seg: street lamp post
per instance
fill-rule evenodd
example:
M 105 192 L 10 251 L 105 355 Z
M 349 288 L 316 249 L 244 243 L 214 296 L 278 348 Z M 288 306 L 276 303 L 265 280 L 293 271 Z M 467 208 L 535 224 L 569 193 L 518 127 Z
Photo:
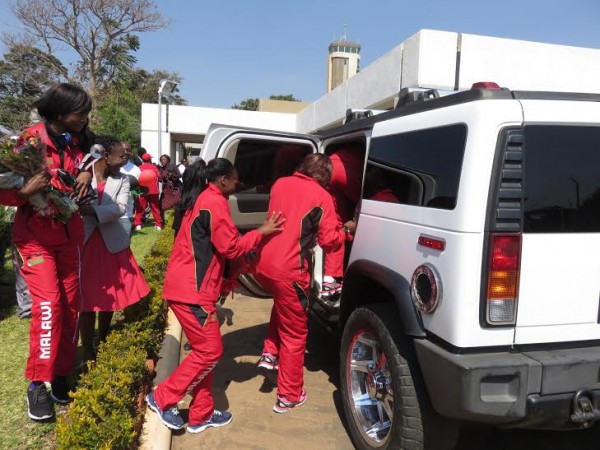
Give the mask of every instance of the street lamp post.
M 173 92 L 177 85 L 177 83 L 173 81 L 166 79 L 162 79 L 158 91 L 158 155 L 160 156 L 162 153 L 162 120 L 161 116 L 162 110 L 162 96 L 163 92 L 168 95 Z

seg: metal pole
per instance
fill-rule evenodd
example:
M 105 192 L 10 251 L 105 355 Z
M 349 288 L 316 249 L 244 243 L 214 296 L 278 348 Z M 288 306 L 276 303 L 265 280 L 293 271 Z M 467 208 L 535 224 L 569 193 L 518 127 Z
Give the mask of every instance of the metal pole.
M 162 85 L 160 90 L 159 88 L 158 95 L 158 155 L 162 155 L 161 147 L 162 135 L 161 126 L 162 128 L 161 114 L 162 106 L 161 108 L 162 87 Z

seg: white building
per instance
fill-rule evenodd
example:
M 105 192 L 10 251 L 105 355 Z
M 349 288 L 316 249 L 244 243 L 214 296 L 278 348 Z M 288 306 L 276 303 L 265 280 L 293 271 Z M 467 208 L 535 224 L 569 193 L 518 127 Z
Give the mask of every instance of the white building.
M 348 108 L 390 109 L 394 107 L 401 87 L 418 87 L 451 90 L 465 90 L 478 81 L 493 81 L 512 90 L 558 91 L 600 93 L 600 50 L 431 30 L 421 30 L 298 113 L 277 113 L 183 106 L 162 106 L 162 153 L 169 153 L 173 159 L 179 159 L 178 143 L 202 143 L 210 123 L 221 123 L 246 127 L 263 128 L 304 133 L 341 124 Z M 157 104 L 142 104 L 141 143 L 155 158 L 159 156 Z

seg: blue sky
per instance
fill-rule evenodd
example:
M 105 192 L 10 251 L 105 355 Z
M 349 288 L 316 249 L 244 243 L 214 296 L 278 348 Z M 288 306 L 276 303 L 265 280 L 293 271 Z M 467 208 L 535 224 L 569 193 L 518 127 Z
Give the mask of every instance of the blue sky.
M 600 48 L 600 0 L 502 0 L 422 0 L 418 1 L 394 0 L 303 0 L 299 1 L 273 0 L 157 0 L 158 7 L 172 24 L 162 31 L 141 35 L 141 48 L 137 53 L 138 65 L 147 69 L 164 69 L 180 73 L 184 79 L 179 92 L 193 106 L 228 107 L 246 98 L 291 94 L 304 101 L 313 101 L 325 94 L 326 61 L 329 42 L 343 34 L 344 26 L 348 25 L 348 39 L 362 44 L 361 67 L 365 67 L 419 30 L 424 28 L 585 47 Z M 6 0 L 0 0 L 0 31 L 6 31 L 13 21 L 8 14 Z

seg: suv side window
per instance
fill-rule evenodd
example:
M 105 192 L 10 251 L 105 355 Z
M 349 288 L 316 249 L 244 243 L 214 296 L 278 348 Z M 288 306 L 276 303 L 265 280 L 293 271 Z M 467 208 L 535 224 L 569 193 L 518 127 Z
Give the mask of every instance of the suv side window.
M 463 123 L 447 126 L 373 138 L 371 144 L 365 180 L 364 198 L 368 199 L 451 210 L 455 208 L 468 128 Z
M 525 175 L 525 194 L 524 231 L 534 233 L 555 232 L 600 232 L 600 127 L 583 126 L 529 125 L 524 127 Z

